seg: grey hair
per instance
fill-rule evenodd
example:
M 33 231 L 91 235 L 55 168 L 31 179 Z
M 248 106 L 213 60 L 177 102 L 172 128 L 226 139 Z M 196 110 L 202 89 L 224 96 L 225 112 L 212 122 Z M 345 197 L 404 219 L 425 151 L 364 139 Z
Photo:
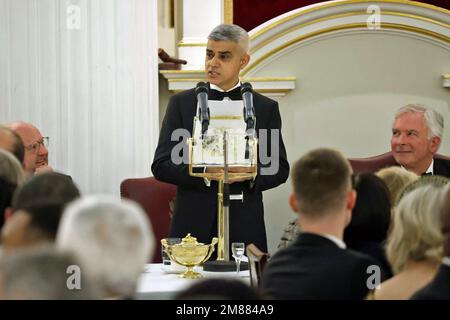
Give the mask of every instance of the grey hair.
M 89 196 L 78 200 L 69 205 L 65 211 L 61 220 L 56 241 L 58 247 L 73 253 L 79 258 L 82 265 L 101 293 L 103 297 L 130 297 L 134 294 L 138 279 L 153 252 L 155 243 L 154 237 L 150 222 L 141 207 L 132 201 L 119 199 L 109 196 Z
M 434 185 L 424 185 L 410 192 L 401 199 L 394 211 L 394 220 L 393 229 L 387 243 L 387 257 L 392 267 L 395 274 L 401 272 L 408 261 L 416 261 L 427 260 L 439 263 L 443 255 L 443 237 L 441 232 L 440 209 L 443 203 L 445 188 Z
M 214 28 L 208 36 L 208 40 L 219 41 L 232 41 L 239 44 L 245 52 L 248 52 L 249 46 L 249 37 L 247 31 L 241 27 L 237 25 L 231 24 L 220 24 Z
M 25 180 L 25 174 L 22 166 L 15 156 L 11 153 L 5 150 L 0 149 L 0 178 L 2 178 L 10 183 L 14 184 L 18 186 L 22 185 Z
M 10 300 L 69 300 L 92 299 L 97 298 L 88 280 L 81 271 L 79 274 L 79 288 L 70 288 L 68 279 L 70 276 L 67 271 L 74 270 L 78 267 L 78 261 L 71 255 L 57 250 L 52 246 L 42 245 L 22 249 L 7 255 L 2 256 L 0 260 L 0 272 L 2 279 L 0 282 L 1 299 Z
M 421 104 L 408 104 L 397 111 L 395 118 L 396 119 L 401 115 L 407 113 L 422 113 L 424 117 L 428 130 L 428 138 L 437 137 L 441 138 L 443 133 L 444 125 L 444 119 L 442 115 L 436 111 L 425 106 Z

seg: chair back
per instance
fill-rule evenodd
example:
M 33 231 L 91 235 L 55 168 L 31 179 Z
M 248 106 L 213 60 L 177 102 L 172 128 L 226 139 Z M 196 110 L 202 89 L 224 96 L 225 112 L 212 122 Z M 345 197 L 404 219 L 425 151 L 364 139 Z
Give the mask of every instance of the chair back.
M 249 262 L 249 268 L 251 284 L 252 287 L 257 288 L 260 286 L 260 282 L 262 274 L 266 264 L 270 257 L 270 254 L 262 251 L 255 245 L 253 243 L 248 245 L 247 244 L 246 252 Z
M 161 245 L 160 240 L 167 237 L 169 233 L 170 223 L 170 213 L 169 202 L 175 198 L 176 194 L 176 186 L 174 185 L 158 181 L 153 177 L 142 178 L 127 179 L 121 182 L 120 189 L 121 197 L 133 200 L 140 204 L 151 221 L 156 242 L 155 243 L 154 254 L 150 262 L 157 263 L 162 263 L 161 250 Z
M 395 160 L 391 151 L 382 154 L 370 157 L 362 158 L 348 158 L 349 161 L 355 174 L 366 173 L 374 173 L 379 170 L 386 167 L 398 165 Z M 445 159 L 450 161 L 450 157 L 439 154 L 435 154 L 434 158 L 441 159 Z

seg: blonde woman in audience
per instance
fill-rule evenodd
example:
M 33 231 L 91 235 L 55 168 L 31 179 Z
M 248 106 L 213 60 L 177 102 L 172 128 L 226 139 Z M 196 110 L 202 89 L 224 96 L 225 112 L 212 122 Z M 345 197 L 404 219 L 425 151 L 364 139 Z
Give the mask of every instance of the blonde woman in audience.
M 379 289 L 374 292 L 372 298 L 379 300 L 398 300 L 409 299 L 414 293 L 422 288 L 432 280 L 437 271 L 443 256 L 443 239 L 440 229 L 439 213 L 444 199 L 443 188 L 435 185 L 425 185 L 419 187 L 402 197 L 395 210 L 394 219 L 394 226 L 387 243 L 387 256 L 394 273 L 394 277 L 382 283 Z
M 409 184 L 417 180 L 419 176 L 413 172 L 398 166 L 393 166 L 391 167 L 384 168 L 376 172 L 376 175 L 384 181 L 388 188 L 390 192 L 391 196 L 391 204 L 393 208 L 397 203 L 398 197 L 402 190 Z

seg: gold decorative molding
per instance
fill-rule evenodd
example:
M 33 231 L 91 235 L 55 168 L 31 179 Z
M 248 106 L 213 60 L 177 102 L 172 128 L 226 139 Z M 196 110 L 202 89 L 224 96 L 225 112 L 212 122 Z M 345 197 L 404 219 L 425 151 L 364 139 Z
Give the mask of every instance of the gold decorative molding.
M 443 13 L 449 15 L 450 15 L 450 10 L 424 3 L 414 1 L 404 0 L 343 0 L 339 2 L 327 3 L 313 7 L 309 9 L 303 10 L 292 15 L 290 15 L 280 20 L 278 20 L 269 25 L 255 33 L 251 35 L 250 39 L 253 40 L 270 30 L 278 26 L 305 14 L 321 10 L 332 7 L 343 6 L 350 4 L 367 3 L 375 4 L 376 2 L 381 3 L 405 4 L 407 5 L 425 8 Z
M 301 41 L 320 35 L 336 31 L 352 29 L 361 28 L 366 28 L 368 24 L 364 23 L 353 23 L 349 24 L 341 25 L 323 29 L 304 35 L 295 38 L 273 49 L 265 54 L 243 70 L 241 74 L 242 76 L 246 74 L 262 62 L 273 55 L 290 46 Z M 427 30 L 416 27 L 391 23 L 380 23 L 381 28 L 390 29 L 395 29 L 417 33 L 426 35 L 440 40 L 446 42 L 450 43 L 450 38 L 440 34 Z
M 232 24 L 233 22 L 233 0 L 223 0 L 223 6 L 224 14 L 223 19 L 224 23 L 228 24 Z
M 251 48 L 250 53 L 251 54 L 273 41 L 292 32 L 310 25 L 321 22 L 350 16 L 364 15 L 367 14 L 364 10 L 359 12 L 350 12 L 332 15 L 312 20 L 305 23 L 294 26 L 265 40 L 257 45 Z M 383 15 L 395 16 L 404 17 L 415 19 L 432 23 L 450 29 L 450 24 L 446 24 L 436 20 L 416 15 L 389 11 L 382 11 Z
M 203 42 L 202 43 L 198 42 L 185 42 L 181 41 L 177 43 L 177 47 L 206 47 L 207 45 L 207 43 Z
M 159 73 L 164 74 L 180 74 L 197 73 L 203 73 L 206 71 L 202 70 L 160 70 Z

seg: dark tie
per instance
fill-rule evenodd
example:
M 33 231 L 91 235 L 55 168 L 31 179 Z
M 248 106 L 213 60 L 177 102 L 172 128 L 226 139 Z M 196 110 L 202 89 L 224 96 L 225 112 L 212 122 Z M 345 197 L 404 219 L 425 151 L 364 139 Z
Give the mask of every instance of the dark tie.
M 209 100 L 222 100 L 226 97 L 228 97 L 232 100 L 242 100 L 241 91 L 240 93 L 241 88 L 240 86 L 228 92 L 222 92 L 214 89 L 210 89 L 209 92 L 209 97 L 208 95 Z

